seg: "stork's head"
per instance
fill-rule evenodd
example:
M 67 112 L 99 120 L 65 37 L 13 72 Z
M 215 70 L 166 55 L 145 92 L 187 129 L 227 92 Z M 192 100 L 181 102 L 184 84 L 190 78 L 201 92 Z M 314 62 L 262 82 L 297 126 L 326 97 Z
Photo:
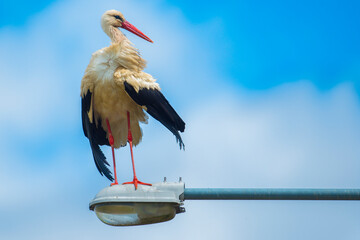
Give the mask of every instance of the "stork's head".
M 101 19 L 101 25 L 104 31 L 107 33 L 109 27 L 120 28 L 122 28 L 133 33 L 134 34 L 150 42 L 154 42 L 134 26 L 127 21 L 125 19 L 122 13 L 116 10 L 107 10 L 103 15 Z

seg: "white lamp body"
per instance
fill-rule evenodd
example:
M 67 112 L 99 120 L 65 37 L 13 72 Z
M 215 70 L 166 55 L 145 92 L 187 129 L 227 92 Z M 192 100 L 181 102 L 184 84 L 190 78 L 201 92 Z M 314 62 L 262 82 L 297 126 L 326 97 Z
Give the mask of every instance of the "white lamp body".
M 167 221 L 173 219 L 177 213 L 182 213 L 185 209 L 180 206 L 183 205 L 183 195 L 185 187 L 183 182 L 162 182 L 160 183 L 156 183 L 151 186 L 141 185 L 135 190 L 134 185 L 130 184 L 122 185 L 115 185 L 107 187 L 101 190 L 90 203 L 89 206 L 90 210 L 94 210 L 98 218 L 103 222 L 109 225 L 116 226 L 122 226 L 141 225 Z

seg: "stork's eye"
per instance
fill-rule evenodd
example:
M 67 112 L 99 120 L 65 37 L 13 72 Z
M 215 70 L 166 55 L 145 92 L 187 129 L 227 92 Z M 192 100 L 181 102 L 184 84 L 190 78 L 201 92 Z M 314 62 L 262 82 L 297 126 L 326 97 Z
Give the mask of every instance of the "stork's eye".
M 115 15 L 114 17 L 119 20 L 123 22 L 123 20 L 119 15 Z

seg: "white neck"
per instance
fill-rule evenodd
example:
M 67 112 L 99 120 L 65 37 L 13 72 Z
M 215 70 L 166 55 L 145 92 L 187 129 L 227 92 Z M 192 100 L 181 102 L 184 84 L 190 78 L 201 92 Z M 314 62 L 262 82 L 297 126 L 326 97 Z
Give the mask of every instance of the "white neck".
M 119 54 L 119 61 L 123 60 L 122 65 L 129 69 L 141 70 L 145 68 L 146 64 L 145 60 L 141 57 L 138 51 L 132 44 L 119 29 L 113 26 L 105 24 L 104 25 L 102 21 L 102 26 L 103 30 L 110 38 L 112 42 L 112 45 L 116 45 L 120 48 L 116 48 Z
M 114 43 L 119 43 L 123 41 L 126 37 L 125 36 L 118 28 L 112 26 L 108 26 L 110 27 L 104 28 L 104 32 L 109 36 L 113 44 Z

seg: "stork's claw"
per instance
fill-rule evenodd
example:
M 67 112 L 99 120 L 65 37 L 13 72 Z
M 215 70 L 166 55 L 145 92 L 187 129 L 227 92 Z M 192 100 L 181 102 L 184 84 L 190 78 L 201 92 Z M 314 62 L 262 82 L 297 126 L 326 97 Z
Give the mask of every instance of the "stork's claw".
M 152 186 L 152 184 L 142 182 L 137 179 L 137 177 L 134 177 L 133 181 L 131 182 L 126 182 L 122 184 L 134 184 L 135 188 L 135 190 L 137 190 L 138 184 L 150 186 Z

